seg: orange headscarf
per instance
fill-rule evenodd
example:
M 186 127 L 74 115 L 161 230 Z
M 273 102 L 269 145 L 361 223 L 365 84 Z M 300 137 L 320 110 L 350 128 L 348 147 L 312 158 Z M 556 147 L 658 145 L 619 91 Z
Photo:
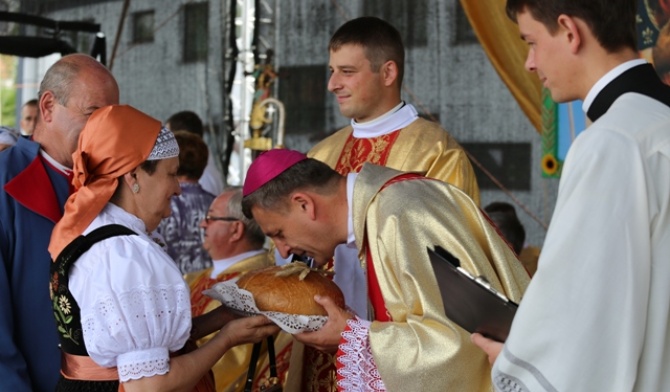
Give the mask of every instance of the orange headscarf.
M 73 154 L 73 181 L 76 191 L 67 200 L 63 217 L 56 225 L 52 233 L 49 249 L 53 261 L 66 246 L 84 231 L 110 200 L 118 185 L 117 179 L 138 166 L 146 160 L 155 144 L 159 133 L 162 127 L 161 122 L 128 105 L 113 105 L 98 109 L 89 118 L 79 137 L 78 148 Z

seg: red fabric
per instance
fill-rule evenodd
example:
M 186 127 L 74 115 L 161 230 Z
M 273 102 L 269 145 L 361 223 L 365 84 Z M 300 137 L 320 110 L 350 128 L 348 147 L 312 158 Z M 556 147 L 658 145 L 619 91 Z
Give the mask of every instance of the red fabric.
M 61 208 L 56 195 L 51 185 L 51 181 L 48 175 L 41 159 L 35 159 L 20 173 L 4 186 L 5 191 L 19 203 L 28 209 L 56 223 L 62 218 Z
M 393 321 L 388 311 L 385 306 L 384 300 L 380 288 L 373 264 L 371 255 L 366 239 L 366 249 L 368 296 L 371 304 L 374 310 L 374 317 L 375 321 L 380 321 L 384 322 Z
M 337 163 L 334 169 L 342 175 L 361 172 L 360 171 L 364 163 L 370 163 L 385 166 L 392 147 L 400 133 L 400 129 L 388 134 L 377 137 L 364 139 L 365 138 L 354 138 L 352 133 L 347 140 L 343 148 Z
M 338 344 L 338 349 L 336 353 L 335 358 L 341 358 L 345 353 L 341 349 L 342 346 L 347 343 L 347 339 L 344 337 L 346 332 L 348 332 L 352 330 L 350 325 L 347 322 L 345 328 L 342 333 L 340 340 Z M 337 381 L 344 380 L 340 373 L 339 370 L 345 366 L 338 360 L 336 360 L 335 365 L 337 370 L 336 375 Z

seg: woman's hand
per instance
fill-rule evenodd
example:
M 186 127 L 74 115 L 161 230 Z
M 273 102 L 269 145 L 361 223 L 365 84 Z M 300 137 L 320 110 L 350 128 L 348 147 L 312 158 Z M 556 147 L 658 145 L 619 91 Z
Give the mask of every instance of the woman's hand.
M 279 332 L 281 329 L 265 316 L 259 315 L 256 316 L 244 317 L 228 322 L 221 330 L 219 334 L 226 337 L 230 343 L 230 347 L 248 343 L 256 343 L 268 336 Z

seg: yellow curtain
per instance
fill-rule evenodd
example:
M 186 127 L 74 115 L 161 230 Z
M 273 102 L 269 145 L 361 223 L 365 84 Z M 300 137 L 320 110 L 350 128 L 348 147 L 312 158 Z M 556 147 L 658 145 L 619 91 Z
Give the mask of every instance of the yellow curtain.
M 525 70 L 524 65 L 528 49 L 526 44 L 520 39 L 518 28 L 507 16 L 505 12 L 505 0 L 459 0 L 479 40 L 495 69 L 537 131 L 542 133 L 542 117 L 541 113 L 542 101 L 541 85 L 536 75 Z

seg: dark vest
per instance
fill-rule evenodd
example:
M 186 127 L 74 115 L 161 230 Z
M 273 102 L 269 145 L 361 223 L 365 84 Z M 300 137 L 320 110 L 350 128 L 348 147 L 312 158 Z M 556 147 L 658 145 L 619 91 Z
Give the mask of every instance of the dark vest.
M 50 290 L 54 315 L 58 331 L 61 349 L 68 354 L 88 356 L 83 337 L 80 316 L 80 309 L 69 289 L 69 273 L 71 268 L 81 255 L 88 250 L 95 243 L 111 237 L 122 235 L 137 235 L 134 231 L 120 225 L 113 224 L 100 227 L 85 236 L 81 235 L 71 242 L 59 255 L 56 260 L 51 266 Z

